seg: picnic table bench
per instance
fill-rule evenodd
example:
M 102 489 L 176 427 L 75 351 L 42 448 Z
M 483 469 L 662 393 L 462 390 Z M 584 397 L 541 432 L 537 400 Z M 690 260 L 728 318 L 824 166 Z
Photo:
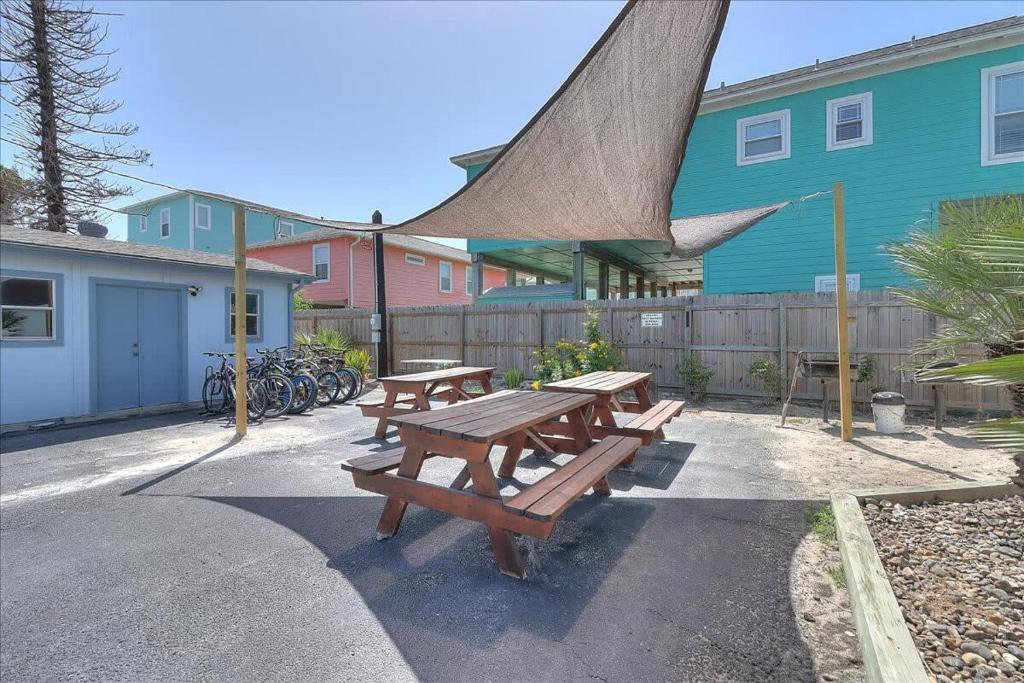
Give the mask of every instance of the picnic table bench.
M 595 436 L 602 437 L 613 435 L 637 436 L 642 439 L 643 445 L 650 445 L 654 438 L 664 438 L 662 427 L 680 414 L 685 406 L 685 402 L 680 400 L 663 400 L 652 404 L 649 388 L 651 372 L 599 371 L 568 379 L 544 384 L 543 391 L 594 395 L 595 399 L 593 409 L 587 420 Z M 623 427 L 617 424 L 613 411 L 639 414 Z M 619 395 L 631 390 L 635 393 L 636 401 L 631 402 L 619 399 Z
M 397 532 L 409 502 L 485 524 L 500 572 L 519 578 L 526 578 L 525 569 L 511 533 L 527 534 L 542 539 L 549 538 L 560 515 L 591 487 L 599 495 L 611 494 L 606 477 L 619 463 L 633 456 L 642 443 L 638 437 L 611 436 L 594 443 L 586 417 L 595 399 L 592 395 L 506 391 L 430 411 L 392 416 L 388 420 L 399 428 L 401 447 L 348 460 L 341 466 L 352 473 L 356 487 L 389 496 L 377 525 L 377 539 L 392 537 Z M 488 457 L 494 445 L 507 446 L 499 475 L 510 476 L 526 443 L 532 440 L 550 450 L 576 454 L 569 463 L 509 498 L 503 498 Z M 450 487 L 441 486 L 418 480 L 424 461 L 432 457 L 449 457 L 466 463 Z M 547 436 L 551 424 L 566 424 L 565 436 Z M 463 490 L 472 481 L 472 491 Z
M 484 395 L 492 393 L 491 377 L 495 367 L 455 367 L 417 373 L 378 378 L 386 394 L 383 399 L 366 400 L 356 404 L 365 417 L 378 417 L 378 424 L 375 434 L 377 438 L 383 438 L 387 430 L 387 419 L 392 416 L 430 410 L 429 398 L 434 397 L 445 398 L 450 404 L 482 395 L 468 393 L 462 386 L 467 380 L 479 381 Z

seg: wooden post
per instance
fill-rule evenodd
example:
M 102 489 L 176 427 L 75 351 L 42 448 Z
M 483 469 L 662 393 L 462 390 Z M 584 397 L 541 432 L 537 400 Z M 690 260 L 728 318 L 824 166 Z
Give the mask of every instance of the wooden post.
M 787 397 L 785 380 L 788 376 L 788 318 L 785 303 L 780 299 L 778 317 L 779 333 L 779 361 L 780 377 L 784 380 L 780 384 L 780 401 L 785 402 Z
M 246 361 L 247 357 L 246 314 L 246 244 L 245 207 L 235 203 L 234 210 L 234 283 L 235 319 L 234 323 L 236 381 L 235 386 L 236 420 L 236 435 L 243 438 L 247 432 L 247 372 Z
M 649 285 L 650 298 L 656 298 L 658 294 L 658 289 L 656 281 L 652 280 Z
M 506 286 L 511 287 L 517 286 L 517 272 L 512 269 L 506 269 Z
M 602 261 L 599 264 L 597 296 L 598 300 L 605 300 L 609 299 L 609 263 Z
M 630 285 L 630 280 L 629 271 L 622 269 L 619 274 L 619 300 L 629 299 Z
M 637 275 L 635 280 L 636 294 L 635 298 L 640 299 L 644 298 L 645 290 L 645 283 L 644 279 L 642 275 Z
M 472 299 L 472 303 L 476 303 L 478 298 L 483 291 L 484 263 L 480 254 L 473 254 L 471 257 L 471 269 L 473 281 L 471 291 Z
M 380 314 L 380 325 L 379 340 L 376 346 L 377 360 L 377 377 L 385 377 L 390 374 L 388 346 L 388 327 L 386 297 L 386 290 L 384 267 L 384 255 L 383 232 L 373 232 L 373 245 L 375 288 L 375 313 Z
M 849 362 L 849 351 L 846 267 L 845 256 L 844 186 L 842 182 L 836 182 L 833 188 L 836 285 L 839 381 L 841 428 L 841 439 L 849 442 L 852 438 L 852 389 Z

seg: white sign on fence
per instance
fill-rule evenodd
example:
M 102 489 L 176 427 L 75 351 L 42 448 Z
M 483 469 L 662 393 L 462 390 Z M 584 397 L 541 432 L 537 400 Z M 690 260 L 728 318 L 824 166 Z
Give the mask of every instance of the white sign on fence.
M 647 328 L 648 327 L 663 327 L 663 312 L 655 312 L 653 313 L 641 313 L 641 327 Z

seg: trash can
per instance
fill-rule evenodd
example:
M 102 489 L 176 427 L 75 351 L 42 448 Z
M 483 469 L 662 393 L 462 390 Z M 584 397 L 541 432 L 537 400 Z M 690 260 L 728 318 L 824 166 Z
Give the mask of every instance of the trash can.
M 885 392 L 873 393 L 872 400 L 872 409 L 876 432 L 887 434 L 903 433 L 905 427 L 904 420 L 906 405 L 906 401 L 903 395 L 896 392 Z

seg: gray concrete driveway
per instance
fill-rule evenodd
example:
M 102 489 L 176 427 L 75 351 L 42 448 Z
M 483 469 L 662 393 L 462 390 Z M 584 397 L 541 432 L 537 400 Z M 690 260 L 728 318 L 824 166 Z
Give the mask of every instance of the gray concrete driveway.
M 814 680 L 812 659 L 798 632 L 789 587 L 792 556 L 804 532 L 806 502 L 798 485 L 781 480 L 770 464 L 782 446 L 776 433 L 709 417 L 682 417 L 666 428 L 667 441 L 641 451 L 634 469 L 611 474 L 612 498 L 585 498 L 572 507 L 548 542 L 521 539 L 531 569 L 528 582 L 498 574 L 482 526 L 412 507 L 398 536 L 383 543 L 372 540 L 383 499 L 354 489 L 339 460 L 385 447 L 372 437 L 374 424 L 351 407 L 334 407 L 253 427 L 246 440 L 236 444 L 224 423 L 179 414 L 2 438 L 0 469 L 0 677 L 4 680 L 426 680 L 787 681 Z M 447 484 L 457 472 L 454 463 L 435 458 L 425 467 L 429 479 Z M 550 470 L 551 464 L 529 456 L 521 462 L 520 480 L 535 480 Z

